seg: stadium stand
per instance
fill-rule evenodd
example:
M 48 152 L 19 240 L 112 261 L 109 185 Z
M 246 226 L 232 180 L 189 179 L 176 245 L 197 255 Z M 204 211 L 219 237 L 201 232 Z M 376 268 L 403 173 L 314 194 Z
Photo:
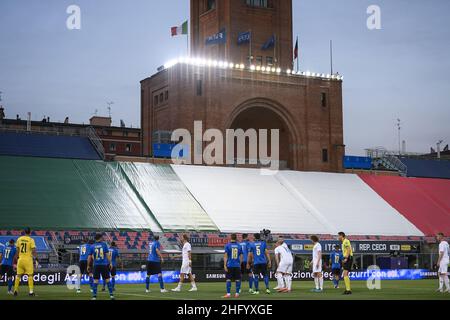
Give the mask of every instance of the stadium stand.
M 216 226 L 208 215 L 198 203 L 170 166 L 164 165 L 158 165 L 126 163 L 120 163 L 120 166 L 140 197 L 149 207 L 164 230 L 182 230 L 213 231 L 218 231 Z
M 4 132 L 0 131 L 0 155 L 17 156 L 27 156 L 53 158 L 75 159 L 94 160 L 98 160 L 102 159 L 87 137 L 55 135 L 47 135 L 36 133 L 29 133 L 23 132 L 19 133 L 13 132 Z
M 262 175 L 259 169 L 244 169 L 191 166 L 173 166 L 175 171 L 197 200 L 218 226 L 221 232 L 258 232 L 269 225 L 273 233 L 290 234 L 335 234 L 343 229 L 354 235 L 415 236 L 423 236 L 422 232 L 389 205 L 360 179 L 357 175 L 282 171 L 275 175 Z
M 160 227 L 129 185 L 119 168 L 117 163 L 108 163 L 99 161 L 54 159 L 0 156 L 0 167 L 2 171 L 0 178 L 0 215 L 2 228 L 13 229 L 20 229 L 26 226 L 41 230 L 90 230 L 145 229 L 157 232 L 161 231 Z
M 446 160 L 441 161 L 437 160 L 429 160 L 415 159 L 403 157 L 399 159 L 407 166 L 407 173 L 408 177 L 434 178 L 450 179 L 450 161 Z
M 420 231 L 379 196 L 356 175 L 350 174 L 341 174 L 308 172 L 282 171 L 276 176 L 284 187 L 294 195 L 298 197 L 298 201 L 307 207 L 325 222 L 332 231 L 331 234 L 336 234 L 343 230 L 352 235 L 374 235 L 395 236 L 422 235 Z
M 328 234 L 332 231 L 321 223 L 316 216 L 304 207 L 289 193 L 283 188 L 274 176 L 268 175 L 261 175 L 259 170 L 216 167 L 184 166 L 173 166 L 175 171 L 201 205 L 217 225 L 221 232 L 257 232 L 270 226 L 273 233 L 309 233 Z
M 450 180 L 436 179 L 412 178 L 361 175 L 360 177 L 386 201 L 403 215 L 427 236 L 435 236 L 439 231 L 450 235 Z
M 0 225 L 2 230 L 19 230 L 28 225 L 48 241 L 63 243 L 69 238 L 85 237 L 97 231 L 107 231 L 109 239 L 117 241 L 123 249 L 140 250 L 146 247 L 154 232 L 168 234 L 166 243 L 167 247 L 177 247 L 180 232 L 192 232 L 198 244 L 222 246 L 229 233 L 255 233 L 265 229 L 297 239 L 305 239 L 311 234 L 320 234 L 322 239 L 332 239 L 337 232 L 343 230 L 355 237 L 370 240 L 405 238 L 411 239 L 434 235 L 437 231 L 450 232 L 449 179 L 421 179 L 341 174 L 282 171 L 275 175 L 262 175 L 259 170 L 218 167 L 157 165 L 66 159 L 0 156 Z

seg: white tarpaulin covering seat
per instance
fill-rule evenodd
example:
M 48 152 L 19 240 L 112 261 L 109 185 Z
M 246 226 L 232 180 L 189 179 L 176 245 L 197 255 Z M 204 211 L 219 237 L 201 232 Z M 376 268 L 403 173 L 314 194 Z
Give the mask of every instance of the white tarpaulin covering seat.
M 336 232 L 343 231 L 351 235 L 375 235 L 398 236 L 423 236 L 422 232 L 391 206 L 362 180 L 357 175 L 349 174 L 318 173 L 308 172 L 282 171 L 275 177 L 293 194 L 299 197 L 301 201 L 307 201 L 306 205 L 311 206 L 311 211 L 316 213 L 323 220 Z
M 240 169 L 220 167 L 188 166 L 172 166 L 177 174 L 222 232 L 258 232 L 264 229 L 269 229 L 274 233 L 293 233 L 306 234 L 311 233 L 328 234 L 334 231 L 329 229 L 306 207 L 293 195 L 283 187 L 276 177 L 260 175 L 261 171 L 256 169 Z
M 121 168 L 130 181 L 137 194 L 148 207 L 160 225 L 163 230 L 168 231 L 189 230 L 204 231 L 218 231 L 217 227 L 175 173 L 171 166 L 139 163 L 120 163 Z

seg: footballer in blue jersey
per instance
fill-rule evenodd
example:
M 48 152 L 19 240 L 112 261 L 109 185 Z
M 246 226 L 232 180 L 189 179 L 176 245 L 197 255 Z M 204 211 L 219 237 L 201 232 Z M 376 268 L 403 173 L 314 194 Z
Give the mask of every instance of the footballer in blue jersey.
M 256 290 L 252 293 L 256 295 L 259 294 L 259 279 L 262 275 L 266 288 L 266 293 L 270 294 L 271 292 L 269 288 L 269 275 L 268 271 L 271 267 L 271 261 L 269 253 L 266 242 L 261 240 L 261 235 L 258 233 L 254 235 L 254 241 L 250 246 L 248 262 L 248 269 L 253 263 L 253 272 L 255 289 Z
M 91 246 L 90 246 L 88 262 L 88 268 L 93 267 L 93 275 L 94 279 L 93 290 L 93 295 L 92 299 L 96 301 L 97 295 L 97 288 L 101 276 L 107 284 L 111 299 L 114 300 L 113 289 L 112 284 L 110 280 L 110 271 L 112 268 L 111 257 L 109 253 L 109 249 L 107 245 L 103 240 L 103 235 L 98 233 L 95 237 L 95 243 Z
M 242 251 L 243 256 L 243 260 L 241 266 L 241 272 L 243 276 L 247 273 L 249 284 L 249 292 L 252 293 L 253 291 L 253 274 L 251 268 L 249 268 L 248 261 L 248 257 L 251 245 L 252 245 L 248 237 L 248 234 L 242 234 L 242 241 L 240 244 Z
M 153 241 L 149 242 L 149 250 L 146 268 L 147 266 L 146 289 L 146 293 L 150 293 L 150 279 L 152 275 L 157 275 L 161 293 L 166 293 L 167 291 L 164 286 L 162 271 L 161 265 L 164 261 L 161 253 L 161 245 L 159 241 L 159 236 L 155 235 Z
M 111 280 L 111 284 L 113 288 L 113 291 L 115 291 L 115 283 L 117 272 L 117 261 L 119 257 L 119 251 L 115 242 L 111 242 L 110 248 L 109 249 L 109 253 L 111 260 L 111 267 L 110 272 Z M 105 279 L 104 278 L 102 291 L 105 291 L 106 283 Z
M 8 290 L 8 294 L 13 294 L 13 282 L 14 270 L 13 266 L 16 258 L 17 249 L 15 245 L 15 241 L 12 238 L 9 242 L 7 246 L 3 246 L 0 250 L 0 278 L 6 276 Z
M 224 269 L 226 273 L 226 286 L 227 294 L 223 298 L 231 298 L 231 291 L 232 281 L 236 281 L 236 292 L 235 297 L 239 298 L 240 294 L 241 280 L 241 264 L 243 260 L 243 253 L 241 245 L 237 241 L 237 235 L 232 233 L 231 238 L 231 242 L 225 246 L 224 263 Z
M 90 248 L 91 244 L 88 243 L 88 239 L 87 238 L 83 238 L 82 243 L 79 248 L 79 260 L 80 276 L 82 277 L 87 274 L 88 274 L 89 278 L 89 284 L 92 291 L 93 281 L 93 274 L 89 272 L 88 271 L 88 260 L 90 252 Z M 78 285 L 77 292 L 77 293 L 81 293 L 81 289 Z
M 336 245 L 333 251 L 330 255 L 330 263 L 332 271 L 333 276 L 333 283 L 335 288 L 338 289 L 339 287 L 339 282 L 341 277 L 342 269 L 342 263 L 344 259 L 343 254 L 341 250 L 340 245 Z

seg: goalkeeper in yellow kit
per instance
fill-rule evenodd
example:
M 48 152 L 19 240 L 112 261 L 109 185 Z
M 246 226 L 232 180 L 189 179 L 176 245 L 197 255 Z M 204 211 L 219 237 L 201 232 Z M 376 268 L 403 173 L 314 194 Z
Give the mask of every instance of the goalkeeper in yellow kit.
M 25 235 L 18 238 L 16 243 L 17 251 L 16 256 L 18 256 L 17 269 L 17 274 L 15 279 L 14 292 L 14 296 L 17 296 L 20 283 L 21 279 L 23 275 L 28 275 L 29 295 L 34 297 L 34 285 L 33 281 L 34 267 L 34 263 L 38 265 L 36 249 L 35 241 L 31 237 L 31 232 L 30 228 L 25 228 Z

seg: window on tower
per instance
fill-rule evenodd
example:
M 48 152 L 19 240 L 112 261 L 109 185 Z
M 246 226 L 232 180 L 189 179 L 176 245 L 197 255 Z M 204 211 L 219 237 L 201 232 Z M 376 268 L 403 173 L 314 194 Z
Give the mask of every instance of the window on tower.
M 259 7 L 268 8 L 269 6 L 269 0 L 246 0 L 247 5 L 250 6 L 255 7 Z
M 207 11 L 212 10 L 216 8 L 216 0 L 207 0 Z

